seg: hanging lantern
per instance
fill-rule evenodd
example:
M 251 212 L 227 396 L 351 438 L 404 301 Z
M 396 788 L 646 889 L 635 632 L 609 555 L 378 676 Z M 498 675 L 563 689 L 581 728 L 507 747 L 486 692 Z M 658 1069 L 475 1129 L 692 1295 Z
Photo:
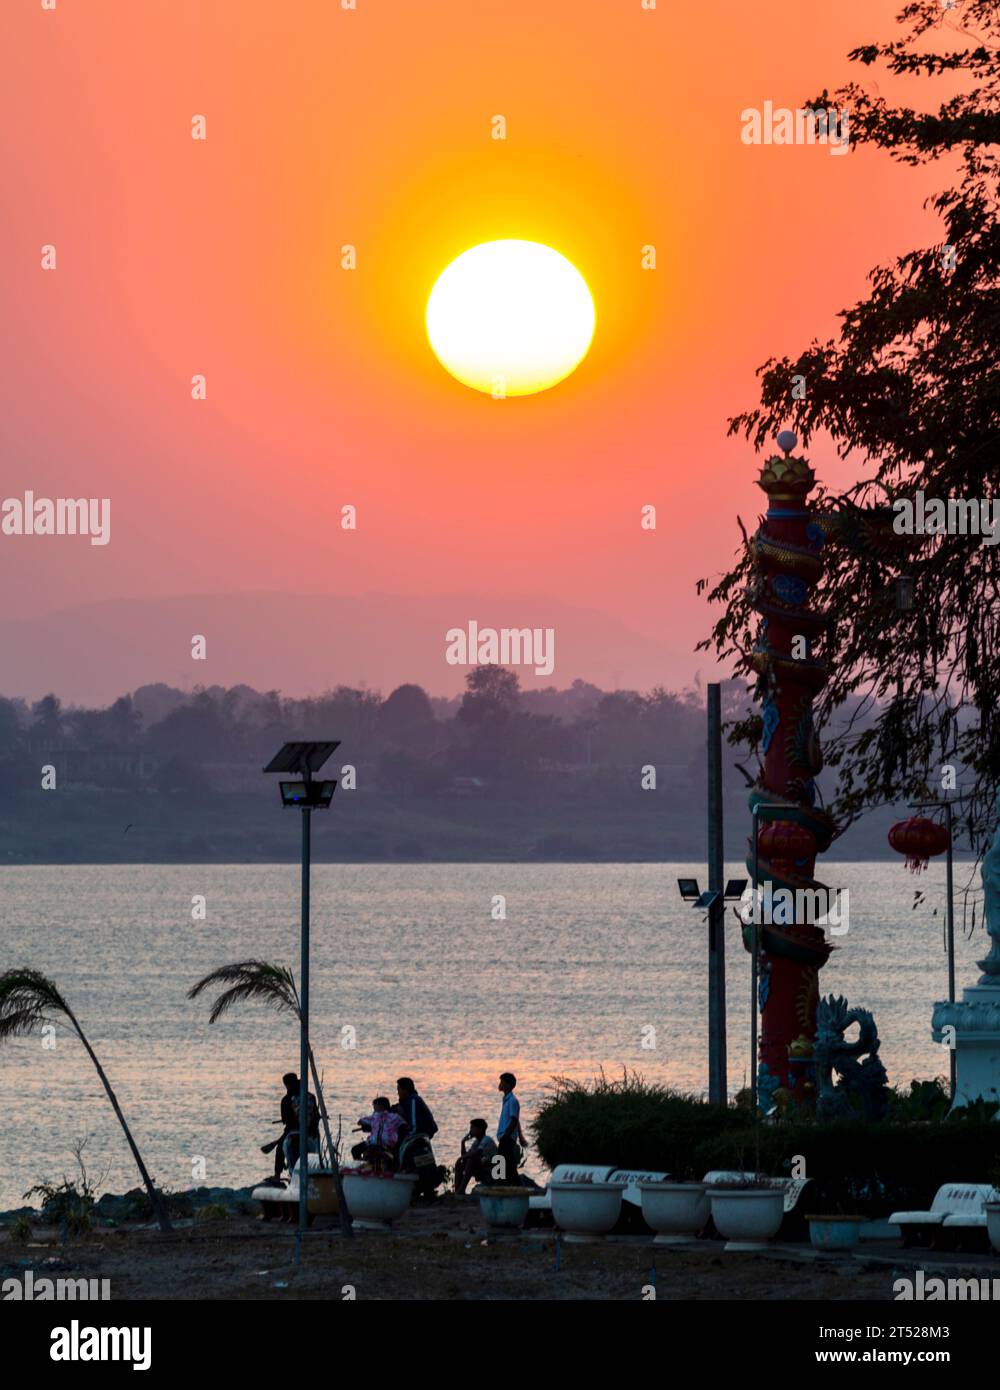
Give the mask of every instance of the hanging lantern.
M 817 843 L 814 834 L 805 826 L 790 820 L 765 821 L 758 833 L 758 845 L 760 854 L 770 862 L 792 863 L 816 855 Z
M 912 873 L 918 873 L 927 868 L 929 858 L 945 852 L 949 846 L 949 834 L 946 826 L 924 817 L 914 816 L 893 826 L 888 833 L 889 844 L 896 851 L 906 856 L 906 866 Z

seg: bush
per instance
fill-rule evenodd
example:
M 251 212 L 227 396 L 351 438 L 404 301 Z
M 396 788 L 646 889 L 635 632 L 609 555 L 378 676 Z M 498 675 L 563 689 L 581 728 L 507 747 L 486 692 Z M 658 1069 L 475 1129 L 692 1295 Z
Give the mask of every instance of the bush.
M 702 1176 L 691 1168 L 699 1145 L 726 1132 L 741 1130 L 747 1122 L 739 1113 L 663 1087 L 647 1083 L 640 1075 L 626 1071 L 620 1080 L 610 1080 L 601 1073 L 589 1087 L 566 1078 L 556 1078 L 552 1097 L 543 1105 L 532 1125 L 540 1155 L 551 1167 L 568 1162 L 666 1171 L 680 1177 Z
M 776 1176 L 802 1175 L 817 1183 L 808 1205 L 811 1210 L 828 1211 L 850 1206 L 862 1216 L 883 1217 L 896 1209 L 928 1210 L 938 1187 L 947 1182 L 985 1183 L 1000 1154 L 1000 1128 L 995 1121 L 959 1120 L 866 1123 L 860 1119 L 822 1124 L 805 1121 L 759 1127 L 759 1163 L 762 1170 Z M 743 1129 L 705 1141 L 697 1149 L 694 1167 L 702 1170 L 741 1167 L 741 1156 L 755 1154 L 753 1127 L 745 1124 Z
M 82 1190 L 64 1178 L 60 1184 L 45 1182 L 37 1184 L 22 1195 L 27 1202 L 36 1196 L 41 1198 L 41 1212 L 43 1220 L 60 1225 L 66 1237 L 86 1234 L 91 1228 L 91 1212 L 94 1206 L 94 1194 L 85 1181 L 82 1185 Z
M 873 1125 L 857 1118 L 821 1123 L 800 1115 L 777 1123 L 751 1124 L 745 1109 L 719 1106 L 648 1083 L 635 1073 L 625 1073 L 620 1080 L 610 1081 L 602 1074 L 589 1087 L 561 1077 L 532 1125 L 540 1155 L 552 1168 L 560 1163 L 588 1163 L 664 1171 L 681 1180 L 697 1179 L 712 1169 L 756 1169 L 774 1176 L 807 1176 L 816 1183 L 807 1205 L 814 1211 L 848 1210 L 871 1217 L 887 1215 L 897 1208 L 928 1209 L 938 1187 L 947 1182 L 984 1183 L 1000 1165 L 1000 1123 L 988 1117 L 989 1105 L 942 1119 L 935 1083 L 913 1087 L 900 1108 L 906 1115 L 929 1112 L 935 1119 L 892 1118 Z
M 21 1246 L 27 1245 L 33 1234 L 31 1223 L 28 1217 L 22 1213 L 15 1218 L 10 1228 L 10 1240 L 13 1244 Z

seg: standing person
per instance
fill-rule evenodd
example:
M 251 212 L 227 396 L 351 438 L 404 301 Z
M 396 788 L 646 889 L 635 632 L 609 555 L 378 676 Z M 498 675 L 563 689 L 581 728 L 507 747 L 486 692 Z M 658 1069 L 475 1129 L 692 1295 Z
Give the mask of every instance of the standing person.
M 284 1079 L 287 1085 L 290 1078 L 295 1084 L 290 1088 L 291 1110 L 293 1114 L 292 1126 L 286 1128 L 283 1140 L 284 1156 L 290 1177 L 299 1157 L 300 1131 L 299 1111 L 300 1107 L 300 1091 L 298 1078 L 289 1073 Z M 312 1092 L 307 1092 L 307 1154 L 319 1153 L 319 1112 L 316 1099 Z
M 395 1113 L 401 1116 L 409 1127 L 409 1134 L 419 1133 L 426 1135 L 428 1139 L 433 1138 L 438 1128 L 429 1107 L 417 1093 L 414 1081 L 408 1077 L 401 1077 L 397 1081 L 398 1102 L 392 1108 Z
M 517 1082 L 514 1073 L 506 1072 L 500 1075 L 498 1088 L 504 1095 L 497 1132 L 497 1142 L 499 1154 L 504 1161 L 504 1170 L 501 1181 L 510 1185 L 519 1185 L 518 1168 L 522 1149 L 528 1145 L 521 1128 L 519 1102 L 514 1092 Z

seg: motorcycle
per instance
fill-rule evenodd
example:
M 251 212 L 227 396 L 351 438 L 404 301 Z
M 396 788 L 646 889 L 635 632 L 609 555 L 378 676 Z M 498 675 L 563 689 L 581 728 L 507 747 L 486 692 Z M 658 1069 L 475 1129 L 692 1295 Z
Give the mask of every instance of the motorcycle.
M 427 1198 L 433 1197 L 438 1187 L 447 1179 L 448 1170 L 445 1166 L 437 1164 L 430 1139 L 427 1135 L 418 1132 L 404 1136 L 396 1151 L 393 1147 L 363 1141 L 352 1149 L 352 1155 L 357 1159 L 370 1163 L 375 1171 L 386 1172 L 415 1173 L 418 1179 L 415 1196 Z M 353 1132 L 366 1132 L 362 1126 L 356 1126 Z

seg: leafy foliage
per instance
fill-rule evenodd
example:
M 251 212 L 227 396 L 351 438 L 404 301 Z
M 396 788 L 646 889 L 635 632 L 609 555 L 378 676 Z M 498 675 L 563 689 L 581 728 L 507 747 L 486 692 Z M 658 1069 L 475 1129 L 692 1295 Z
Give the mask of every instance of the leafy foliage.
M 833 813 L 844 827 L 873 805 L 935 797 L 939 762 L 960 765 L 967 795 L 960 822 L 975 848 L 982 848 L 1000 778 L 1000 602 L 1000 548 L 975 536 L 917 535 L 905 554 L 889 527 L 893 502 L 922 490 L 927 498 L 990 499 L 998 496 L 996 461 L 1000 439 L 1000 226 L 997 221 L 1000 129 L 1000 9 L 995 0 L 960 0 L 948 10 L 936 0 L 914 0 L 897 16 L 906 38 L 857 48 L 849 56 L 863 66 L 882 64 L 894 76 L 959 79 L 960 88 L 930 111 L 895 105 L 855 84 L 807 104 L 849 108 L 851 141 L 872 145 L 913 166 L 946 159 L 958 180 L 929 201 L 942 223 L 941 240 L 871 271 L 869 296 L 842 312 L 839 336 L 791 356 L 773 357 L 760 369 L 760 405 L 730 420 L 730 433 L 741 433 L 759 449 L 781 427 L 791 423 L 806 446 L 817 433 L 831 437 L 841 458 L 857 457 L 861 479 L 845 491 L 820 489 L 817 506 L 834 518 L 819 600 L 827 609 L 831 678 L 816 704 L 818 726 L 849 701 L 874 716 L 860 727 L 853 720 L 826 742 L 826 762 L 841 771 Z M 756 622 L 746 592 L 756 564 L 747 541 L 733 569 L 712 588 L 708 597 L 726 608 L 705 643 L 746 673 Z M 916 603 L 912 611 L 896 611 L 894 580 L 903 573 L 914 579 Z M 754 725 L 746 720 L 731 729 L 733 741 L 753 741 Z M 805 399 L 792 397 L 792 377 L 806 378 Z M 928 52 L 925 38 L 932 30 L 948 43 Z
M 793 1156 L 804 1158 L 806 1175 L 816 1183 L 809 1210 L 884 1216 L 897 1207 L 928 1208 L 938 1187 L 950 1181 L 984 1182 L 1000 1161 L 1000 1128 L 985 1109 L 949 1119 L 937 1115 L 938 1082 L 915 1083 L 908 1095 L 897 1096 L 897 1106 L 908 1102 L 911 1113 L 873 1125 L 859 1118 L 823 1124 L 800 1116 L 776 1124 L 752 1125 L 745 1110 L 737 1106 L 722 1107 L 648 1083 L 632 1072 L 615 1081 L 601 1075 L 590 1086 L 560 1077 L 533 1124 L 539 1154 L 551 1166 L 561 1163 L 602 1164 L 667 1172 L 677 1180 L 697 1180 L 713 1169 L 761 1172 L 776 1177 L 792 1176 Z
M 39 971 L 23 968 L 9 970 L 0 975 L 0 1041 L 27 1035 L 52 1015 L 70 1016 L 70 1011 L 55 985 Z
M 701 1176 L 692 1165 L 700 1143 L 723 1132 L 742 1129 L 746 1121 L 735 1111 L 712 1106 L 697 1099 L 645 1081 L 639 1074 L 626 1071 L 620 1079 L 610 1080 L 602 1072 L 589 1086 L 564 1077 L 555 1078 L 552 1092 L 532 1123 L 539 1153 L 551 1167 L 568 1162 L 634 1168 L 649 1168 L 686 1178 Z
M 23 1194 L 24 1200 L 29 1201 L 35 1197 L 41 1197 L 41 1212 L 44 1220 L 61 1226 L 65 1236 L 77 1236 L 87 1234 L 91 1228 L 91 1216 L 95 1201 L 95 1193 L 85 1178 L 79 1185 L 64 1178 L 61 1183 L 40 1182 Z
M 229 986 L 214 1000 L 208 1021 L 214 1025 L 235 1004 L 257 1000 L 279 1012 L 289 1012 L 297 1017 L 299 1013 L 299 1002 L 293 975 L 288 968 L 257 959 L 250 959 L 221 967 L 209 973 L 188 990 L 188 999 L 196 999 L 207 989 L 222 985 Z

